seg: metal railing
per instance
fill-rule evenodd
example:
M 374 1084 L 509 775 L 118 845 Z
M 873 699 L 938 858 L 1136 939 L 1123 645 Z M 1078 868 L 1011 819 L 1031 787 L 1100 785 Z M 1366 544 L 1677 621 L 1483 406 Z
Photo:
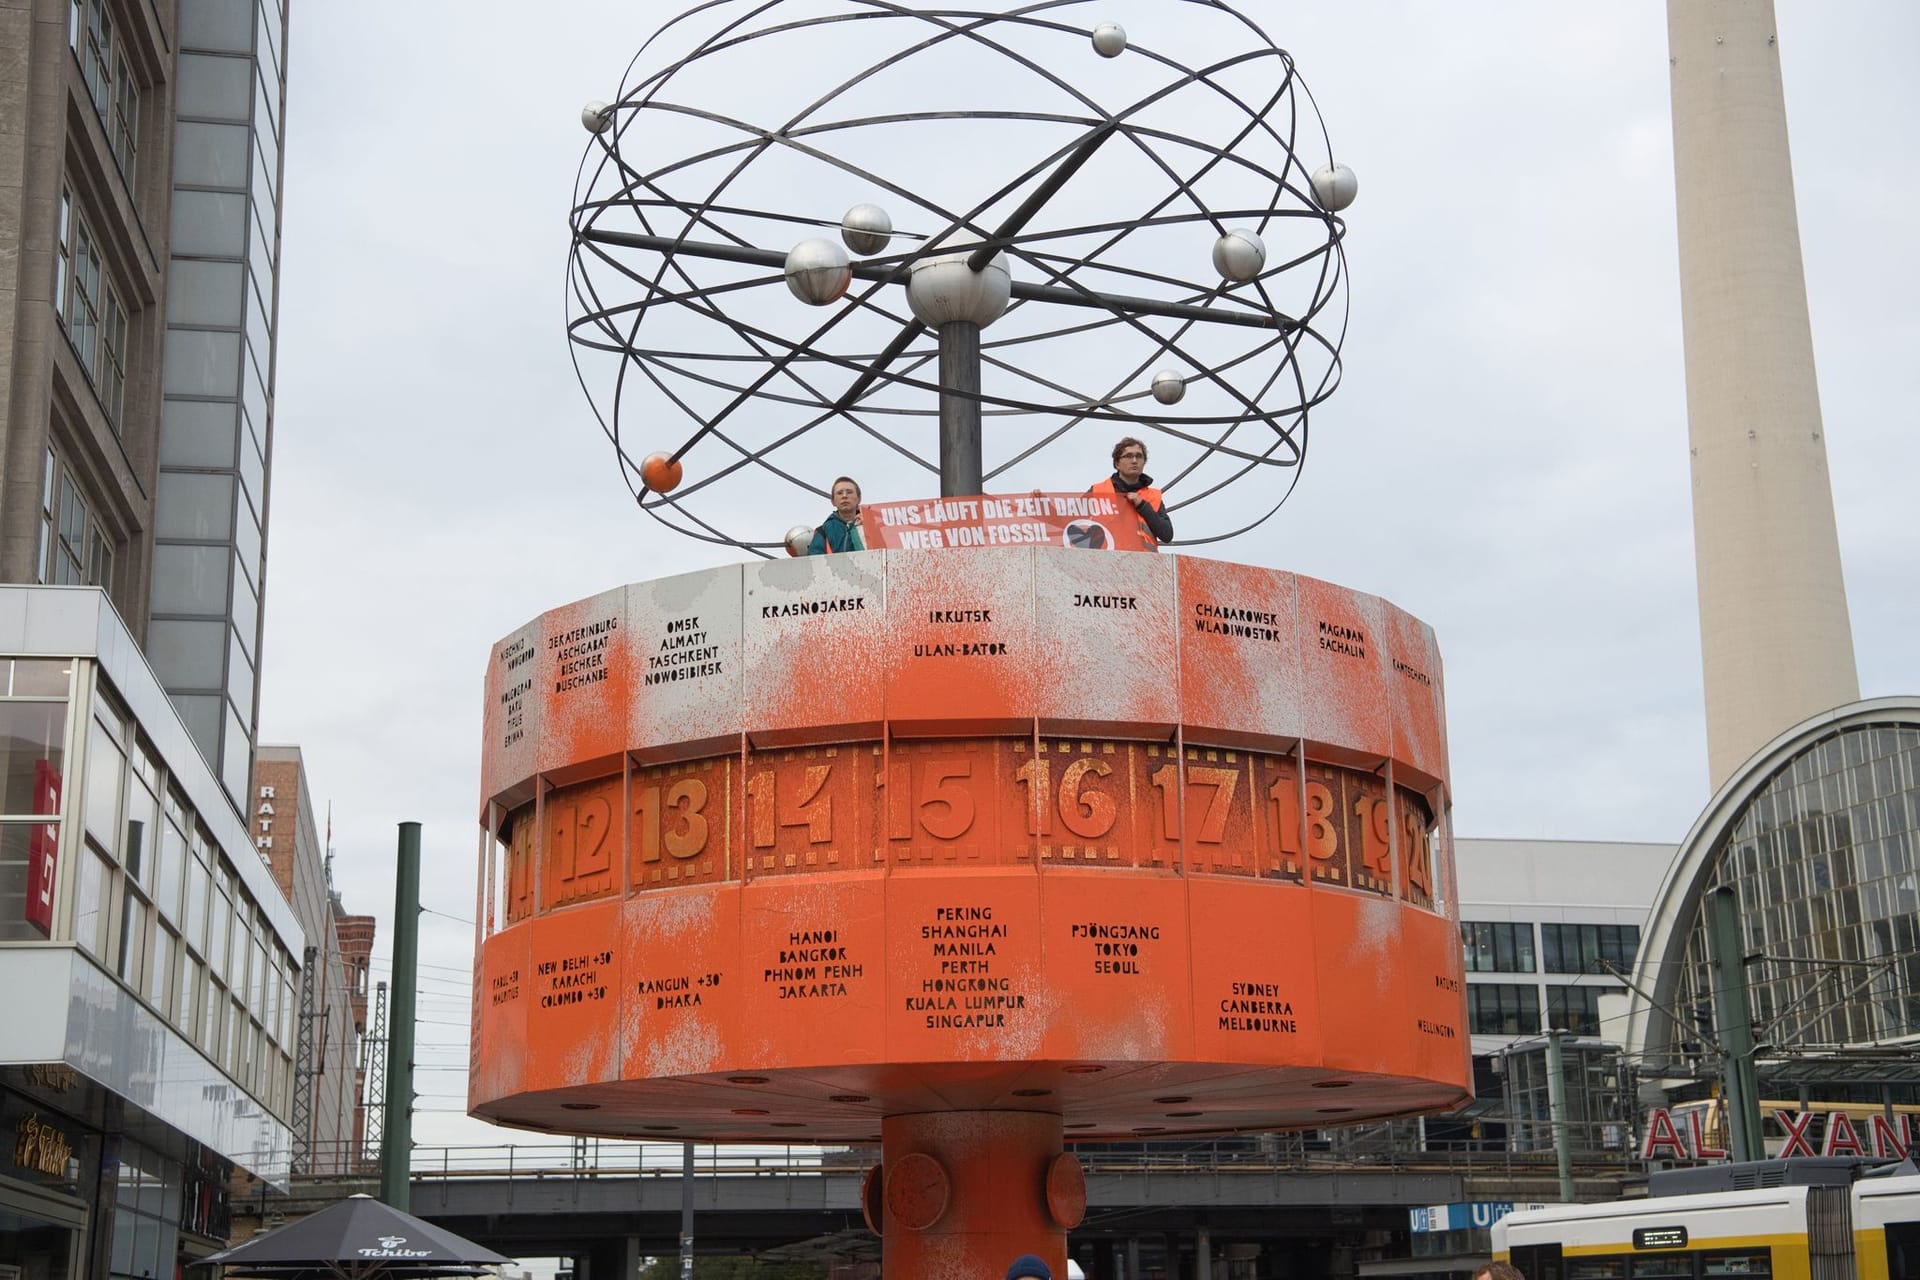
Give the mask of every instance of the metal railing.
M 1207 1140 L 1069 1144 L 1089 1174 L 1146 1172 L 1323 1173 L 1343 1171 L 1398 1171 L 1553 1177 L 1556 1161 L 1546 1122 L 1504 1121 L 1506 1140 L 1413 1142 L 1395 1125 L 1361 1126 L 1324 1135 L 1289 1134 Z M 577 1139 L 547 1142 L 415 1146 L 411 1161 L 412 1177 L 423 1180 L 486 1179 L 583 1180 L 622 1178 L 679 1178 L 683 1153 L 680 1143 Z M 857 1173 L 879 1159 L 878 1148 L 810 1145 L 715 1145 L 695 1144 L 695 1174 L 728 1177 L 818 1176 Z M 1645 1171 L 1636 1149 L 1614 1134 L 1574 1134 L 1570 1158 L 1576 1174 L 1615 1176 Z M 373 1174 L 377 1165 L 361 1164 L 359 1172 Z
M 415 1146 L 410 1168 L 415 1179 L 495 1178 L 576 1179 L 627 1177 L 680 1177 L 683 1159 L 681 1145 L 592 1139 L 575 1143 Z M 710 1176 L 787 1176 L 856 1171 L 865 1166 L 848 1162 L 833 1163 L 835 1153 L 846 1149 L 807 1145 L 717 1147 L 698 1143 L 695 1148 L 695 1173 Z

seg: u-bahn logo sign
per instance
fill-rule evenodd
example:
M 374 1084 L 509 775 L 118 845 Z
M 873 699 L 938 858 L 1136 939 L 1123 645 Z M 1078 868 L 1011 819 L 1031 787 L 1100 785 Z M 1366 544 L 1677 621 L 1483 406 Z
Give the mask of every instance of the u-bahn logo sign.
M 1434 1233 L 1460 1230 L 1489 1228 L 1508 1214 L 1518 1210 L 1541 1209 L 1549 1206 L 1540 1202 L 1457 1202 L 1449 1204 L 1413 1208 L 1409 1211 L 1411 1231 L 1415 1233 Z
M 1819 1112 L 1773 1109 L 1770 1113 L 1773 1124 L 1766 1136 L 1769 1154 L 1776 1157 L 1857 1156 L 1896 1160 L 1907 1158 L 1916 1148 L 1916 1116 L 1909 1111 L 1890 1115 L 1861 1106 L 1859 1116 L 1840 1110 Z M 1641 1143 L 1641 1158 L 1725 1160 L 1730 1153 L 1720 1145 L 1725 1123 L 1717 1109 L 1713 1116 L 1693 1107 L 1676 1116 L 1667 1107 L 1650 1110 Z

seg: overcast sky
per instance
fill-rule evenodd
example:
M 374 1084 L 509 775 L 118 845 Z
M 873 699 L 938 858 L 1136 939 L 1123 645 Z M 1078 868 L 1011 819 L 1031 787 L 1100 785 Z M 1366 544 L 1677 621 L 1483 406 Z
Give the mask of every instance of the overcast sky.
M 1444 656 L 1459 835 L 1679 841 L 1708 797 L 1689 505 L 1664 7 L 1656 4 L 1345 3 L 1248 7 L 1295 59 L 1361 192 L 1347 216 L 1351 312 L 1342 389 L 1313 418 L 1312 453 L 1295 497 L 1261 530 L 1209 554 L 1293 570 L 1384 596 L 1435 626 Z M 462 1119 L 483 673 L 491 643 L 550 607 L 615 586 L 735 558 L 667 533 L 636 510 L 574 376 L 563 330 L 567 223 L 587 99 L 614 97 L 629 60 L 665 10 L 657 3 L 306 0 L 292 7 L 277 406 L 262 693 L 262 740 L 301 744 L 315 797 L 333 801 L 337 880 L 349 909 L 381 916 L 381 955 L 390 943 L 395 823 L 425 824 L 420 1142 L 504 1140 L 515 1136 Z M 1920 165 L 1919 5 L 1777 0 L 1796 185 L 1829 454 L 1863 696 L 1920 691 L 1920 521 L 1916 521 Z M 778 513 L 766 537 L 823 511 Z

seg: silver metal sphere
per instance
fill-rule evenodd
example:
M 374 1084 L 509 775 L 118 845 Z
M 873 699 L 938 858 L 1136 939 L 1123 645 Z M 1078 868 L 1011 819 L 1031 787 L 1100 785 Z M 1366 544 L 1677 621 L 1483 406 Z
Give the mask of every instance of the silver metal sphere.
M 796 525 L 788 530 L 783 540 L 788 556 L 799 557 L 807 554 L 815 529 L 805 525 Z
M 969 268 L 966 261 L 977 246 L 976 233 L 960 231 L 944 243 L 956 246 L 953 252 L 943 252 L 943 246 L 911 263 L 907 290 L 909 306 L 915 317 L 931 327 L 952 321 L 967 321 L 985 328 L 1004 312 L 1010 299 L 1011 278 L 1006 252 L 998 252 L 978 273 Z
M 590 133 L 599 134 L 606 132 L 613 122 L 612 108 L 605 101 L 591 100 L 584 105 L 580 114 L 581 123 Z
M 852 252 L 865 256 L 882 252 L 890 241 L 893 227 L 890 215 L 880 206 L 870 203 L 861 203 L 850 208 L 843 217 L 841 225 L 842 240 Z
M 809 238 L 798 243 L 789 252 L 785 260 L 785 281 L 796 299 L 813 306 L 827 306 L 837 301 L 847 292 L 852 280 L 849 255 L 840 245 L 823 238 Z
M 1115 58 L 1126 50 L 1128 42 L 1124 27 L 1115 22 L 1102 22 L 1095 27 L 1091 37 L 1094 48 L 1099 55 L 1105 58 Z
M 1155 373 L 1151 383 L 1151 389 L 1154 399 L 1162 405 L 1174 405 L 1184 398 L 1187 389 L 1185 379 L 1172 370 L 1162 370 Z
M 1335 163 L 1323 167 L 1314 173 L 1311 181 L 1316 198 L 1323 207 L 1332 212 L 1342 211 L 1352 204 L 1357 195 L 1358 186 L 1356 174 L 1345 165 Z
M 1265 263 L 1266 249 L 1260 236 L 1247 228 L 1235 228 L 1229 230 L 1216 241 L 1212 251 L 1212 261 L 1215 269 L 1222 278 L 1234 283 L 1246 283 L 1259 275 Z

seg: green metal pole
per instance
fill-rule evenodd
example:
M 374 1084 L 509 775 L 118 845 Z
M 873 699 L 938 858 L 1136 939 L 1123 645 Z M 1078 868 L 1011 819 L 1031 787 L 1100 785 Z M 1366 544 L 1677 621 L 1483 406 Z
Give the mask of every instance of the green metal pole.
M 1547 1052 L 1550 1117 L 1558 1178 L 1558 1189 L 1561 1202 L 1572 1203 L 1576 1200 L 1575 1187 L 1571 1171 L 1571 1158 L 1562 1039 L 1564 1030 L 1549 1030 Z
M 1724 1053 L 1723 1086 L 1728 1108 L 1732 1157 L 1740 1162 L 1765 1159 L 1760 1117 L 1755 1052 L 1737 894 L 1731 886 L 1721 886 L 1712 892 L 1710 906 L 1711 963 L 1714 977 L 1716 1032 Z
M 410 1171 L 417 990 L 421 825 L 417 822 L 399 823 L 394 924 L 393 977 L 385 1116 L 381 1154 L 381 1201 L 405 1213 L 410 1207 Z
M 680 1280 L 693 1280 L 694 1258 L 694 1197 L 693 1182 L 695 1170 L 695 1147 L 692 1142 L 682 1143 L 682 1147 L 680 1262 Z

